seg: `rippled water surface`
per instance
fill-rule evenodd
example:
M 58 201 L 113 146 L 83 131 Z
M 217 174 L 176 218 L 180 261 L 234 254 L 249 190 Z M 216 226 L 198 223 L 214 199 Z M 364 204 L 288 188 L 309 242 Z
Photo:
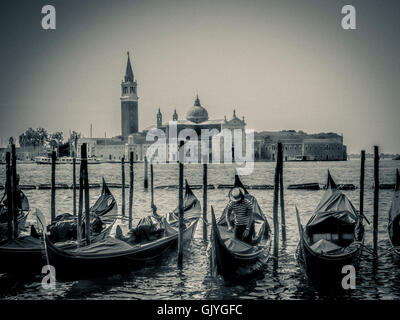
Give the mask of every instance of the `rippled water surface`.
M 51 291 L 42 289 L 40 276 L 30 279 L 13 278 L 6 275 L 0 275 L 0 298 L 5 299 L 180 299 L 225 299 L 229 298 L 274 299 L 310 299 L 333 298 L 368 299 L 398 299 L 400 295 L 400 265 L 390 252 L 386 233 L 387 215 L 393 192 L 392 190 L 381 190 L 379 206 L 379 258 L 377 266 L 373 267 L 370 253 L 365 249 L 356 280 L 356 289 L 343 293 L 321 292 L 313 288 L 304 277 L 295 259 L 295 250 L 299 239 L 294 207 L 296 204 L 301 214 L 301 219 L 304 225 L 319 201 L 323 191 L 293 191 L 285 189 L 286 222 L 287 226 L 287 241 L 285 245 L 280 243 L 279 268 L 274 272 L 271 260 L 264 272 L 253 279 L 242 283 L 228 283 L 210 276 L 207 254 L 207 242 L 203 242 L 203 233 L 201 220 L 198 226 L 190 250 L 185 253 L 183 270 L 179 270 L 176 266 L 177 255 L 173 252 L 155 265 L 151 265 L 134 272 L 100 278 L 63 282 L 58 280 L 56 290 Z M 353 160 L 345 162 L 284 162 L 284 184 L 311 182 L 325 183 L 328 167 L 337 183 L 352 183 L 359 186 L 359 161 Z M 135 164 L 135 182 L 133 216 L 136 222 L 142 217 L 150 214 L 150 193 L 143 190 L 143 164 Z M 21 177 L 21 184 L 31 184 L 50 183 L 50 166 L 31 164 L 18 164 L 18 171 Z M 98 164 L 89 166 L 89 183 L 100 183 L 103 176 L 109 183 L 121 183 L 121 166 L 117 164 Z M 273 184 L 275 163 L 256 163 L 253 175 L 242 177 L 243 184 Z M 154 186 L 158 186 L 178 184 L 178 165 L 154 165 Z M 208 182 L 215 185 L 233 183 L 234 173 L 234 165 L 209 165 Z M 173 210 L 178 201 L 178 190 L 155 189 L 155 202 L 160 214 Z M 50 215 L 50 190 L 25 190 L 32 208 L 39 208 L 49 219 Z M 373 204 L 373 160 L 366 160 L 366 171 L 365 214 L 372 222 Z M 272 214 L 273 190 L 250 190 L 257 198 L 272 227 Z M 212 204 L 219 216 L 227 201 L 227 189 L 208 190 L 208 214 Z M 382 160 L 380 164 L 380 183 L 394 183 L 395 169 L 400 167 L 400 161 Z M 57 214 L 72 212 L 72 190 L 57 190 L 56 195 Z M 185 177 L 190 184 L 202 184 L 202 165 L 185 165 Z M 56 183 L 72 183 L 72 165 L 59 165 L 56 174 Z M 344 191 L 357 208 L 359 204 L 359 189 L 352 191 Z M 366 225 L 366 246 L 371 247 L 372 239 L 372 226 Z M 98 198 L 101 189 L 90 189 L 91 204 Z M 121 189 L 111 189 L 121 209 Z M 0 167 L 0 184 L 5 182 L 5 167 Z M 193 190 L 197 197 L 202 201 L 202 190 Z M 127 178 L 129 168 L 125 166 Z M 125 196 L 128 200 L 128 189 Z

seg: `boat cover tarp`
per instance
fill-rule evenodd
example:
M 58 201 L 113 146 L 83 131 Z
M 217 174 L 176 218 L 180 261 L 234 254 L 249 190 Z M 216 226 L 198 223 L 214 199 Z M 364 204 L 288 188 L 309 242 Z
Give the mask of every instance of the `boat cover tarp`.
M 15 249 L 22 249 L 41 248 L 41 240 L 31 236 L 23 236 L 25 237 L 20 237 L 16 239 L 10 239 L 5 241 L 0 244 L 0 248 Z
M 253 252 L 258 248 L 255 246 L 253 246 L 237 239 L 235 239 L 232 232 L 228 232 L 226 228 L 219 228 L 219 233 L 223 242 L 228 250 L 235 253 L 242 254 L 248 254 Z
M 86 246 L 71 250 L 68 250 L 69 253 L 83 254 L 88 255 L 103 255 L 112 254 L 117 252 L 119 253 L 130 250 L 134 247 L 124 241 L 117 239 L 113 237 L 107 237 L 102 240 Z
M 309 247 L 315 252 L 329 254 L 337 253 L 338 252 L 343 250 L 343 248 L 329 241 L 324 239 L 320 239 L 320 240 L 316 242 L 312 245 Z
M 119 235 L 119 239 L 124 241 L 130 244 L 135 244 L 142 243 L 151 242 L 160 238 L 164 235 L 165 230 L 163 224 L 153 216 L 146 216 L 148 217 L 141 218 L 137 226 L 129 231 L 127 234 L 127 236 Z
M 48 226 L 48 231 L 50 232 L 52 241 L 55 242 L 64 241 L 72 239 L 76 239 L 77 235 L 77 219 L 72 215 L 68 213 L 65 213 L 57 216 L 52 224 Z M 104 224 L 99 217 L 93 217 L 91 220 L 91 229 L 93 234 L 98 234 L 103 230 Z M 83 231 L 85 230 L 83 222 L 82 227 Z
M 93 234 L 99 234 L 105 227 L 105 223 L 110 223 L 116 218 L 111 216 L 108 220 L 106 213 L 110 212 L 117 204 L 103 178 L 103 185 L 101 195 L 90 209 L 91 219 L 91 230 Z M 48 226 L 48 230 L 51 235 L 51 240 L 54 242 L 63 242 L 69 240 L 76 240 L 77 234 L 77 221 L 76 217 L 68 213 L 64 213 L 57 216 L 53 222 L 53 223 Z M 84 228 L 85 217 L 82 220 L 82 224 L 83 238 L 85 235 L 85 226 Z
M 308 230 L 322 224 L 328 220 L 334 219 L 343 224 L 351 226 L 354 226 L 358 220 L 357 211 L 347 197 L 343 193 L 336 189 L 327 189 L 324 194 L 320 202 L 315 211 L 314 215 L 312 216 L 307 224 L 307 228 Z

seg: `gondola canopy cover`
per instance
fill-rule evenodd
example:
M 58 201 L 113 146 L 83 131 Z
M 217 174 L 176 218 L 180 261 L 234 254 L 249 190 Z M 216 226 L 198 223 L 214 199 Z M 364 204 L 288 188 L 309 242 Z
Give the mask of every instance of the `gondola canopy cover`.
M 329 188 L 325 193 L 316 209 L 314 214 L 309 221 L 307 225 L 307 228 L 315 227 L 322 224 L 328 220 L 336 220 L 342 224 L 349 225 L 355 225 L 359 218 L 356 210 L 352 204 L 346 196 L 336 188 Z

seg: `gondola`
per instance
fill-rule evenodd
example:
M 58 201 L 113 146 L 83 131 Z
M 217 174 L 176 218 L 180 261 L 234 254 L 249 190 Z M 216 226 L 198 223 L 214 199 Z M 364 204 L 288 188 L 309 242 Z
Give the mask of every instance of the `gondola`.
M 18 233 L 25 228 L 25 225 L 27 217 L 29 213 L 29 202 L 27 198 L 24 193 L 20 190 L 19 189 L 20 196 L 20 200 L 21 208 L 18 208 L 17 218 L 18 224 Z M 0 239 L 2 239 L 7 237 L 8 226 L 7 219 L 8 211 L 7 206 L 5 202 L 5 200 L 3 200 L 0 204 Z M 6 199 L 6 195 L 2 198 Z
M 400 176 L 398 168 L 396 171 L 396 180 L 395 189 L 393 197 L 391 206 L 389 210 L 388 224 L 388 228 L 387 228 L 390 244 L 392 248 L 395 255 L 400 257 Z
M 299 213 L 296 206 L 296 211 L 300 237 L 297 253 L 298 260 L 301 266 L 310 280 L 316 284 L 327 284 L 340 286 L 343 277 L 342 270 L 343 266 L 350 265 L 357 267 L 363 246 L 364 238 L 363 216 L 361 216 L 350 201 L 337 187 L 328 170 L 327 188 L 323 195 L 321 200 L 304 229 L 300 221 Z
M 47 264 L 43 249 L 43 241 L 36 229 L 31 225 L 31 235 L 21 236 L 16 239 L 7 239 L 0 242 L 0 272 L 27 274 L 35 274 L 40 273 L 42 267 Z M 103 229 L 92 237 L 92 242 L 100 241 L 109 235 L 112 227 L 115 222 L 118 209 L 117 204 L 114 198 L 103 178 L 103 187 L 102 192 L 95 204 L 91 207 L 90 211 L 93 216 L 99 216 L 104 223 Z M 66 238 L 61 241 L 55 243 L 56 246 L 63 248 L 76 248 L 77 244 L 72 238 L 76 238 L 76 229 L 74 235 L 68 234 L 69 238 Z M 68 229 L 68 223 L 70 224 L 75 220 L 66 220 L 65 225 Z M 81 244 L 84 245 L 86 239 L 83 239 Z
M 116 201 L 103 177 L 101 195 L 90 209 L 91 219 L 92 223 L 91 224 L 92 229 L 91 234 L 91 241 L 96 242 L 102 240 L 109 235 L 112 228 L 117 218 L 118 208 Z M 67 213 L 56 217 L 55 221 L 50 225 L 47 228 L 50 233 L 49 237 L 53 243 L 62 242 L 64 247 L 70 245 L 75 246 L 77 233 L 76 227 L 77 225 L 76 221 L 77 217 Z M 85 231 L 84 223 L 85 222 L 83 218 L 81 230 Z M 81 245 L 84 245 L 85 235 L 83 232 L 82 236 L 83 242 Z M 72 241 L 72 243 L 68 243 L 68 241 Z
M 253 275 L 256 271 L 260 271 L 268 260 L 270 255 L 271 241 L 271 231 L 268 222 L 259 205 L 255 197 L 249 194 L 236 174 L 235 179 L 234 187 L 241 187 L 245 192 L 245 197 L 253 202 L 253 218 L 255 225 L 255 231 L 252 243 L 250 244 L 234 238 L 234 233 L 228 231 L 227 227 L 226 218 L 227 209 L 226 207 L 218 221 L 216 220 L 213 208 L 212 209 L 212 223 L 210 259 L 211 271 L 214 276 L 220 275 L 226 280 L 244 278 Z M 231 214 L 232 224 L 234 218 Z
M 121 273 L 139 268 L 151 261 L 155 261 L 176 245 L 178 241 L 178 223 L 177 210 L 158 218 L 150 217 L 143 218 L 134 230 L 141 230 L 141 226 L 144 220 L 153 224 L 155 220 L 159 219 L 159 237 L 155 239 L 143 239 L 139 242 L 135 242 L 110 236 L 99 242 L 86 246 L 75 249 L 69 249 L 65 250 L 58 247 L 51 242 L 48 236 L 45 237 L 50 264 L 54 266 L 57 271 L 57 275 L 63 278 L 82 278 L 91 277 L 95 275 L 111 273 Z M 191 242 L 199 219 L 201 214 L 201 208 L 200 203 L 191 190 L 186 181 L 186 190 L 184 200 L 184 220 L 185 226 L 183 232 L 183 242 L 185 247 Z

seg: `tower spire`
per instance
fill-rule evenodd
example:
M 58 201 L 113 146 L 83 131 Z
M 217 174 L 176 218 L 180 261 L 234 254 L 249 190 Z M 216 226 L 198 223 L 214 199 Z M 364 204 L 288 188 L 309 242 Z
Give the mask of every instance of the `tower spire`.
M 196 96 L 195 104 L 193 105 L 197 106 L 201 106 L 200 101 L 197 93 Z
M 127 54 L 128 58 L 127 59 L 127 64 L 126 69 L 125 76 L 124 78 L 125 82 L 133 82 L 134 78 L 134 77 L 130 60 L 130 55 L 128 50 Z

